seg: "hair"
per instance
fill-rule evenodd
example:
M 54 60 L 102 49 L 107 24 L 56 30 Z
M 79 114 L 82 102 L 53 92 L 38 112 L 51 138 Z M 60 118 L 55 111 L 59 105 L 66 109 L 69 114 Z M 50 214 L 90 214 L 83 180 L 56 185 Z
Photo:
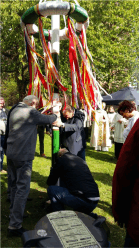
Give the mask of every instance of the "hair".
M 62 111 L 65 112 L 67 111 L 71 113 L 72 112 L 74 112 L 74 107 L 73 107 L 70 105 L 66 105 L 66 108 Z
M 131 101 L 125 100 L 119 104 L 118 112 L 120 115 L 121 110 L 123 112 L 126 110 L 130 111 L 128 112 L 130 113 L 134 111 L 135 109 L 136 111 L 136 105 L 134 101 Z
M 39 100 L 36 96 L 32 95 L 30 95 L 26 96 L 23 100 L 24 103 L 32 104 L 33 100 L 37 100 L 35 101 L 39 102 Z
M 5 108 L 5 101 L 3 97 L 0 97 L 0 101 L 3 101 L 4 105 L 3 105 Z

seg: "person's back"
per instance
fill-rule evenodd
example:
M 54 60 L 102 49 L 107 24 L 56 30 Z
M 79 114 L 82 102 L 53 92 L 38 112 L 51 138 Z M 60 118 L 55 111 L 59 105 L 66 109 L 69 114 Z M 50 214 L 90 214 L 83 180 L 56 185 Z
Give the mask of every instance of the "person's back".
M 7 149 L 6 154 L 8 158 L 19 161 L 32 160 L 34 159 L 34 155 L 36 143 L 37 133 L 37 124 L 48 123 L 52 120 L 50 119 L 55 117 L 53 115 L 48 117 L 44 115 L 41 115 L 36 109 L 31 106 L 29 106 L 22 102 L 20 102 L 12 111 L 10 115 L 9 122 L 9 133 L 7 141 Z
M 49 186 L 47 190 L 49 197 L 51 201 L 52 211 L 59 211 L 64 210 L 64 205 L 71 207 L 75 211 L 77 211 L 90 214 L 96 207 L 98 203 L 99 199 L 99 192 L 98 187 L 94 180 L 90 171 L 85 161 L 79 157 L 68 152 L 68 151 L 60 157 L 53 168 L 51 168 L 50 174 L 48 178 L 47 183 Z M 61 186 L 56 186 L 58 178 L 60 178 Z M 64 150 L 66 149 L 61 149 Z
M 59 173 L 58 171 L 61 180 L 63 181 L 66 186 L 66 187 L 71 193 L 78 194 L 78 192 L 82 192 L 87 198 L 94 197 L 99 197 L 99 193 L 97 184 L 96 184 L 88 167 L 85 161 L 79 157 L 68 152 L 58 159 L 57 166 L 59 169 Z M 47 183 L 49 183 L 49 178 L 48 181 Z

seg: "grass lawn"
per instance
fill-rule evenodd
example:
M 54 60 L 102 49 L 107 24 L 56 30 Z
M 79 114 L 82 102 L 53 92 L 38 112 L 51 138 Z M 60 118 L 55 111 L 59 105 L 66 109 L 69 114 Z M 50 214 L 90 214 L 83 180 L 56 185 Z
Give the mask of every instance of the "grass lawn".
M 125 230 L 118 227 L 114 220 L 112 216 L 111 204 L 112 186 L 112 178 L 116 163 L 116 159 L 114 157 L 114 146 L 107 152 L 99 152 L 95 151 L 89 146 L 89 142 L 87 142 L 86 155 L 86 161 L 94 178 L 98 185 L 100 193 L 100 200 L 98 206 L 95 210 L 95 213 L 106 217 L 107 224 L 110 229 L 110 236 L 109 240 L 111 243 L 111 247 L 123 247 L 125 235 Z M 31 187 L 29 197 L 33 198 L 33 201 L 28 201 L 26 205 L 25 213 L 28 213 L 29 217 L 23 220 L 23 227 L 29 230 L 34 229 L 35 224 L 44 216 L 47 214 L 45 204 L 46 199 L 47 195 L 47 188 L 46 181 L 49 174 L 50 169 L 51 165 L 51 138 L 47 135 L 45 135 L 45 152 L 47 159 L 39 157 L 39 144 L 38 139 L 36 149 L 35 158 L 33 162 L 33 166 L 31 183 Z M 9 222 L 8 215 L 9 217 L 9 206 L 10 204 L 6 201 L 7 197 L 7 174 L 2 174 L 1 177 L 1 248 L 8 247 L 23 247 L 21 240 L 21 238 L 7 238 L 7 229 Z M 6 171 L 6 158 L 4 158 L 4 168 Z

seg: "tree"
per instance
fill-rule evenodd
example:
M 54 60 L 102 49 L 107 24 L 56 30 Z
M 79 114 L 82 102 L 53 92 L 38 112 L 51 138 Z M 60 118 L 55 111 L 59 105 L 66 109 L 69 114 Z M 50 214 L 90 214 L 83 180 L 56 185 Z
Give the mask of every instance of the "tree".
M 91 1 L 80 1 L 80 3 L 88 12 L 90 19 L 90 23 L 89 27 L 87 31 L 87 35 L 88 45 L 93 57 L 97 79 L 109 93 L 110 93 L 126 86 L 130 80 L 133 73 L 138 64 L 138 42 L 139 38 L 138 33 L 139 25 L 138 16 L 139 10 L 139 1 Z
M 23 2 L 25 1 L 14 0 L 16 1 L 2 1 L 1 4 L 1 14 L 2 12 L 1 21 L 1 29 L 2 27 L 1 36 L 1 56 L 2 78 L 2 94 L 4 90 L 5 92 L 5 86 L 7 89 L 9 84 L 11 84 L 11 80 L 17 84 L 17 87 L 19 98 L 18 100 L 21 100 L 26 93 L 26 88 L 29 82 L 29 78 L 28 69 L 27 59 L 25 54 L 25 50 L 24 37 L 23 32 L 20 25 L 20 19 L 22 15 L 30 5 L 34 6 L 35 5 L 35 1 L 29 1 Z M 5 84 L 5 81 L 7 81 L 7 84 Z
M 138 66 L 138 21 L 139 3 L 137 0 L 133 1 L 120 1 L 122 0 L 114 1 L 109 0 L 107 1 L 79 0 L 80 5 L 88 12 L 90 23 L 87 32 L 87 40 L 88 46 L 93 58 L 97 81 L 110 93 L 126 86 L 132 77 L 136 77 L 134 72 Z M 38 3 L 36 0 L 29 1 L 13 0 L 1 2 L 1 24 L 2 28 L 1 35 L 1 55 L 2 77 L 2 87 L 5 91 L 5 84 L 7 88 L 11 81 L 17 84 L 17 88 L 19 97 L 20 101 L 27 92 L 29 81 L 28 65 L 25 51 L 24 36 L 20 24 L 20 19 L 26 10 Z M 68 87 L 68 92 L 71 93 L 71 87 L 70 70 L 68 52 L 69 42 L 64 40 L 60 42 L 60 75 L 64 86 Z M 43 27 L 51 30 L 50 21 L 50 17 L 43 18 Z M 36 46 L 38 53 L 42 54 L 42 47 L 39 39 L 36 39 Z M 42 60 L 39 60 L 43 72 L 44 74 L 44 64 Z M 61 17 L 61 29 L 64 25 Z

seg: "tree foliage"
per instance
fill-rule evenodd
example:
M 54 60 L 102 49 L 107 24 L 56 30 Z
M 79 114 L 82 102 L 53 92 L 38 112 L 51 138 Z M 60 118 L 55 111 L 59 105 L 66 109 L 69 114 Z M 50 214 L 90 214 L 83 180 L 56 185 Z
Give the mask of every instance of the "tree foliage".
M 87 32 L 87 40 L 88 46 L 93 58 L 97 81 L 110 93 L 126 86 L 131 79 L 133 74 L 133 79 L 135 79 L 135 70 L 137 71 L 139 61 L 138 60 L 138 24 L 139 3 L 137 0 L 133 1 L 123 1 L 119 0 L 113 1 L 109 0 L 107 1 L 79 0 L 80 5 L 87 10 L 89 16 L 90 22 Z M 25 51 L 24 36 L 20 24 L 20 18 L 27 9 L 37 4 L 39 1 L 27 1 L 16 0 L 12 1 L 1 1 L 1 24 L 2 28 L 1 33 L 1 55 L 2 77 L 2 94 L 6 87 L 9 87 L 11 81 L 17 84 L 17 91 L 20 101 L 27 92 L 29 81 L 28 65 Z M 71 85 L 69 61 L 68 52 L 69 42 L 64 40 L 60 42 L 60 73 L 63 84 L 68 88 L 68 92 L 71 93 Z M 43 27 L 51 30 L 50 17 L 43 18 Z M 40 41 L 36 39 L 36 44 L 38 52 L 42 55 L 42 49 Z M 43 61 L 40 61 L 41 68 L 44 74 L 44 66 Z M 65 26 L 61 16 L 61 29 Z

